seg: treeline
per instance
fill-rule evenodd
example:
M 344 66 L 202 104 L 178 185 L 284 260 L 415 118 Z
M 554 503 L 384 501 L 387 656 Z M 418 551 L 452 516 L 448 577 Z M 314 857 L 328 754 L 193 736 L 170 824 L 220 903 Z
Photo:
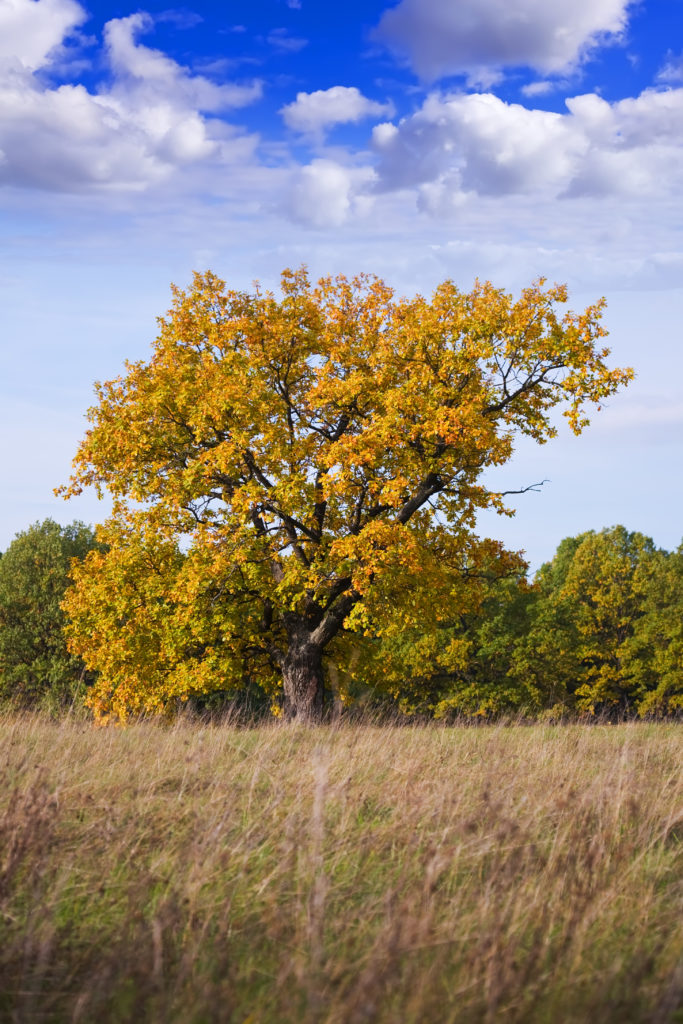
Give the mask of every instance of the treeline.
M 396 653 L 410 669 L 409 691 L 397 697 L 403 705 L 437 714 L 494 715 L 518 711 L 558 718 L 567 714 L 668 715 L 683 709 L 683 545 L 671 553 L 656 547 L 650 538 L 619 526 L 599 532 L 590 531 L 561 541 L 552 561 L 543 565 L 533 580 L 513 579 L 495 581 L 478 611 L 449 626 L 427 674 L 419 666 L 419 636 L 405 636 Z M 440 673 L 437 666 L 451 651 L 461 663 Z
M 347 704 L 370 702 L 437 717 L 521 714 L 552 718 L 597 714 L 655 716 L 677 715 L 683 708 L 683 544 L 673 553 L 657 548 L 650 538 L 619 526 L 562 540 L 552 561 L 543 565 L 532 581 L 518 574 L 501 579 L 493 573 L 482 603 L 444 624 L 439 637 L 424 637 L 415 627 L 379 637 L 349 637 L 351 656 L 343 667 L 327 663 L 329 700 Z M 79 522 L 63 527 L 48 519 L 19 534 L 0 558 L 0 699 L 5 705 L 55 710 L 85 705 L 95 674 L 69 649 L 64 631 L 66 623 L 62 605 L 74 559 L 80 562 L 98 545 L 93 530 Z M 260 691 L 257 680 L 246 678 L 243 692 L 190 695 L 197 705 L 217 709 L 248 697 L 252 708 L 266 712 L 273 706 L 273 695 Z
M 80 561 L 96 546 L 94 531 L 79 521 L 63 527 L 50 518 L 16 535 L 6 552 L 0 555 L 0 699 L 3 703 L 21 707 L 38 707 L 55 710 L 81 702 L 92 679 L 81 660 L 69 652 L 64 632 L 65 618 L 61 604 L 70 581 L 69 574 L 73 559 Z

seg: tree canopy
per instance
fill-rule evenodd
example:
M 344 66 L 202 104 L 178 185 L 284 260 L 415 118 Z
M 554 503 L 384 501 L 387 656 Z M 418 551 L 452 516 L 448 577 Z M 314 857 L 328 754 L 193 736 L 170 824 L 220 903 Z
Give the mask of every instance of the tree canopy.
M 238 688 L 255 676 L 280 699 L 285 714 L 311 720 L 321 715 L 325 684 L 324 655 L 337 666 L 350 663 L 357 636 L 394 635 L 418 625 L 427 645 L 449 615 L 475 607 L 482 598 L 481 578 L 518 572 L 522 559 L 474 533 L 476 512 L 489 506 L 505 512 L 504 496 L 486 487 L 481 474 L 510 460 L 520 433 L 543 444 L 556 434 L 554 412 L 559 405 L 576 434 L 588 424 L 587 406 L 600 403 L 632 378 L 631 370 L 607 367 L 601 300 L 580 313 L 562 312 L 567 290 L 538 281 L 515 298 L 485 282 L 466 294 L 447 280 L 428 297 L 396 298 L 384 282 L 372 276 L 326 278 L 312 285 L 303 269 L 283 272 L 281 298 L 255 287 L 251 292 L 230 290 L 212 273 L 197 274 L 187 292 L 176 288 L 149 360 L 128 364 L 121 378 L 97 386 L 97 403 L 88 412 L 90 427 L 78 450 L 68 496 L 91 484 L 113 494 L 114 512 L 99 534 L 108 549 L 91 553 L 76 574 L 76 587 L 67 599 L 72 649 L 101 674 L 92 699 L 100 713 L 162 707 L 170 701 L 213 688 Z
M 683 661 L 681 643 L 683 611 L 683 565 L 680 552 L 670 553 L 657 548 L 651 538 L 618 526 L 598 532 L 590 531 L 562 541 L 553 560 L 542 567 L 537 576 L 537 591 L 529 615 L 530 627 L 517 649 L 516 676 L 551 679 L 569 707 L 590 713 L 637 708 L 641 714 L 674 712 L 683 707 Z
M 84 665 L 80 658 L 68 652 L 63 632 L 64 618 L 61 603 L 68 585 L 72 559 L 82 559 L 96 544 L 92 530 L 79 521 L 63 527 L 50 518 L 17 534 L 0 561 L 0 697 L 16 705 L 62 705 L 73 701 L 84 680 Z

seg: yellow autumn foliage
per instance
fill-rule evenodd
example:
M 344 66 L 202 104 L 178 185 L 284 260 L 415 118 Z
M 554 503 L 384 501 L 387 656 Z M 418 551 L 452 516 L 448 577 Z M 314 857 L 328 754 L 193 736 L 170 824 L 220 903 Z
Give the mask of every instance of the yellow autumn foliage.
M 326 278 L 312 285 L 304 269 L 283 272 L 280 298 L 256 286 L 252 292 L 230 290 L 212 273 L 197 274 L 188 291 L 173 288 L 173 301 L 148 360 L 128 364 L 120 378 L 97 386 L 97 402 L 88 412 L 90 427 L 79 448 L 67 496 L 91 485 L 114 496 L 114 514 L 100 534 L 108 550 L 92 554 L 78 571 L 67 604 L 72 649 L 101 674 L 91 702 L 101 714 L 162 708 L 193 693 L 240 687 L 255 677 L 275 692 L 282 684 L 285 713 L 310 718 L 322 713 L 325 655 L 341 664 L 351 648 L 349 633 L 370 635 L 419 625 L 427 638 L 446 609 L 469 608 L 477 601 L 477 567 L 496 564 L 502 573 L 521 563 L 519 557 L 474 534 L 475 515 L 486 506 L 506 511 L 503 497 L 481 483 L 484 470 L 509 461 L 520 433 L 543 444 L 557 433 L 552 414 L 559 405 L 577 434 L 587 423 L 586 406 L 600 403 L 631 378 L 631 371 L 607 367 L 601 301 L 578 314 L 562 311 L 567 290 L 538 281 L 516 298 L 486 282 L 465 293 L 447 280 L 429 297 L 396 298 L 384 282 L 372 276 Z

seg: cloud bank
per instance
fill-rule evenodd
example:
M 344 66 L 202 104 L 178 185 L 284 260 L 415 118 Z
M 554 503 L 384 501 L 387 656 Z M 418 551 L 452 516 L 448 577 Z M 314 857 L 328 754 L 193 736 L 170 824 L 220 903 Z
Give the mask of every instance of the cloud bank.
M 507 103 L 492 94 L 431 94 L 416 113 L 396 124 L 384 123 L 373 128 L 373 145 L 379 158 L 377 188 L 380 192 L 408 188 L 418 189 L 424 208 L 439 214 L 468 195 L 492 196 L 537 195 L 544 198 L 568 198 L 580 196 L 659 196 L 665 191 L 672 192 L 683 183 L 683 89 L 647 90 L 637 97 L 610 104 L 593 92 L 566 100 L 567 113 L 560 114 Z
M 254 145 L 237 138 L 225 123 L 204 117 L 253 102 L 261 96 L 261 83 L 217 84 L 201 75 L 194 74 L 165 55 L 138 42 L 138 36 L 154 27 L 150 16 L 140 13 L 107 22 L 104 33 L 104 55 L 112 80 L 92 93 L 81 84 L 52 87 L 35 71 L 46 69 L 68 34 L 85 19 L 84 11 L 72 0 L 4 0 L 0 10 L 0 183 L 64 191 L 78 191 L 90 188 L 141 189 L 164 180 L 179 167 L 220 156 L 225 161 L 242 156 Z
M 263 83 L 220 80 L 188 68 L 140 40 L 155 27 L 152 17 L 141 12 L 106 22 L 98 57 L 104 72 L 96 87 L 68 83 L 55 86 L 50 79 L 66 41 L 78 32 L 87 15 L 76 0 L 0 0 L 0 184 L 78 193 L 147 190 L 178 178 L 200 206 L 207 195 L 264 217 L 274 214 L 315 230 L 364 219 L 380 206 L 391 219 L 401 209 L 447 220 L 481 200 L 506 199 L 510 211 L 530 202 L 617 197 L 650 203 L 665 201 L 683 187 L 683 87 L 677 86 L 680 58 L 668 53 L 655 87 L 611 104 L 594 91 L 567 99 L 564 113 L 533 108 L 533 96 L 558 86 L 558 78 L 524 87 L 531 106 L 505 102 L 492 92 L 433 91 L 408 115 L 395 121 L 392 103 L 374 101 L 353 85 L 300 92 L 279 110 L 285 125 L 299 136 L 294 151 L 287 141 L 262 139 L 225 119 L 262 97 Z M 441 74 L 448 50 L 448 68 L 472 73 L 526 63 L 551 74 L 582 58 L 597 41 L 617 38 L 626 25 L 631 0 L 542 0 L 403 0 L 385 13 L 377 32 L 393 47 L 404 37 L 419 71 Z M 334 147 L 324 143 L 326 132 L 338 125 L 359 125 L 371 122 L 357 133 L 355 144 Z

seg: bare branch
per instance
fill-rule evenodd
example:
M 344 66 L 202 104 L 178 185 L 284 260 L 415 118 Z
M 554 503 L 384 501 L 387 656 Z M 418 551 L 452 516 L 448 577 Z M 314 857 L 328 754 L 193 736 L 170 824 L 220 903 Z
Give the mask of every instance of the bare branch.
M 527 486 L 520 489 L 491 492 L 499 497 L 503 497 L 508 495 L 523 494 L 530 492 L 539 493 L 539 489 L 546 483 L 550 482 L 547 478 L 541 481 Z

